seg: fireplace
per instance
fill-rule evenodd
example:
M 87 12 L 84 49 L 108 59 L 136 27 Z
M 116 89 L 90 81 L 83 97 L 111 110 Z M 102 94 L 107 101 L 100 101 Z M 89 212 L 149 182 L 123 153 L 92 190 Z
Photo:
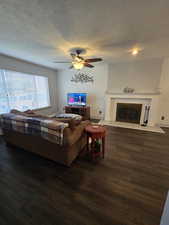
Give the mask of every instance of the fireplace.
M 116 120 L 117 104 L 120 103 L 137 104 L 141 104 L 142 106 L 140 120 L 139 124 L 143 124 L 145 119 L 145 110 L 146 106 L 150 106 L 148 121 L 148 126 L 155 126 L 159 121 L 158 122 L 158 117 L 159 99 L 160 95 L 155 93 L 153 94 L 143 94 L 135 93 L 131 94 L 121 93 L 122 94 L 116 93 L 107 93 L 105 97 L 105 118 L 104 116 L 105 121 L 114 122 L 118 121 Z
M 140 120 L 142 108 L 142 104 L 128 103 L 117 103 L 116 117 L 116 121 L 125 122 L 140 124 Z

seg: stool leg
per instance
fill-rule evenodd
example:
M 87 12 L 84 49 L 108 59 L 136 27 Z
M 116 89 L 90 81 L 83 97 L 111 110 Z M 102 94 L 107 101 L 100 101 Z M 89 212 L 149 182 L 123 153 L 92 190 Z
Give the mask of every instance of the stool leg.
M 87 153 L 89 153 L 89 135 L 87 133 Z
M 105 149 L 105 137 L 103 137 L 102 140 L 102 156 L 104 159 Z
M 95 140 L 93 138 L 92 141 L 92 147 L 91 145 L 92 151 L 92 159 L 94 162 L 95 157 L 94 152 L 94 144 Z

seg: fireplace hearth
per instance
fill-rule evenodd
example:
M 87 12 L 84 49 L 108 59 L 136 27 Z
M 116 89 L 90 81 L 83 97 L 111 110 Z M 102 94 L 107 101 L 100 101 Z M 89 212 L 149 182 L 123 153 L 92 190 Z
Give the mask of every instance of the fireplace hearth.
M 140 124 L 141 113 L 142 109 L 142 104 L 128 103 L 117 103 L 116 117 L 116 121 L 122 122 L 126 122 Z

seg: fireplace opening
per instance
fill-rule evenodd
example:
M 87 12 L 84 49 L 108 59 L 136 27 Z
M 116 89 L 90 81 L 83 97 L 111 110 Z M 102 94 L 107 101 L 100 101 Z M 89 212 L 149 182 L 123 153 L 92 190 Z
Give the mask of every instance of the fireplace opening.
M 116 121 L 125 122 L 134 123 L 139 124 L 140 122 L 141 113 L 142 109 L 142 104 L 126 103 L 117 103 L 116 120 Z

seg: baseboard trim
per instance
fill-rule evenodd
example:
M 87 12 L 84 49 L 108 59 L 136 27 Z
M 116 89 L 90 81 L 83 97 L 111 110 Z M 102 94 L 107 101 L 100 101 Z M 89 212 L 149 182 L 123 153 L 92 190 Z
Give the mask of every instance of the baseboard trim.
M 169 124 L 157 124 L 157 126 L 162 127 L 164 127 L 169 128 Z

